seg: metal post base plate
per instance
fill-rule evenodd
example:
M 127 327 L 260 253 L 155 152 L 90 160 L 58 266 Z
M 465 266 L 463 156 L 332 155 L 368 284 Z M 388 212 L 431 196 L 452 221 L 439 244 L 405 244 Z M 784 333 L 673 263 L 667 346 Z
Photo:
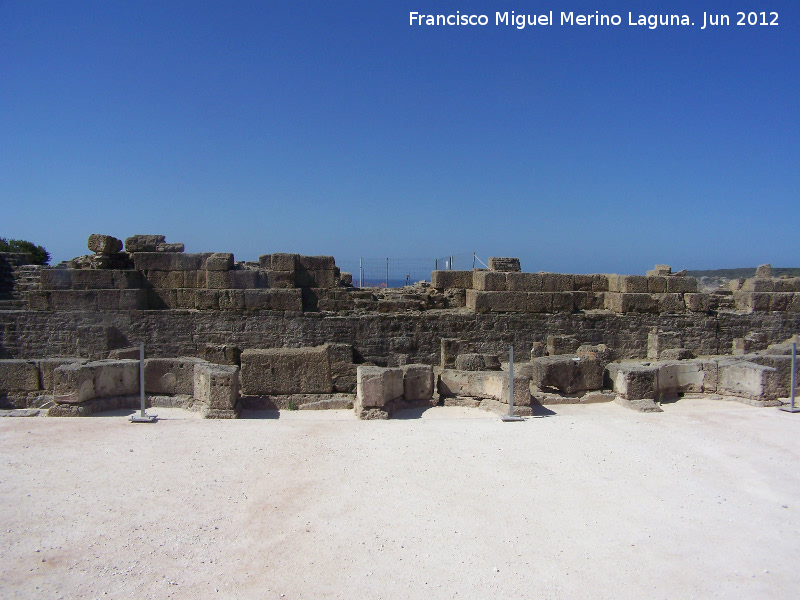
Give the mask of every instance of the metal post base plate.
M 153 423 L 157 421 L 157 415 L 149 415 L 151 416 L 146 415 L 142 416 L 138 415 L 130 416 L 130 421 L 136 423 Z
M 512 422 L 525 421 L 524 417 L 520 416 L 512 415 L 503 415 L 502 417 L 501 415 L 501 420 L 505 422 Z
M 778 408 L 780 409 L 779 410 L 792 413 L 796 413 L 800 412 L 800 407 L 782 406 Z

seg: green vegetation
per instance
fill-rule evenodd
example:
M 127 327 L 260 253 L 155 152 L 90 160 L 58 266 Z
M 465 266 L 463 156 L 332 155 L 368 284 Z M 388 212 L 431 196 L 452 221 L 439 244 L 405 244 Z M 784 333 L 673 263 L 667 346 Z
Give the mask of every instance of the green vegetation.
M 0 252 L 25 253 L 29 255 L 33 264 L 42 265 L 47 265 L 50 260 L 50 255 L 43 246 L 36 245 L 29 241 L 0 238 Z

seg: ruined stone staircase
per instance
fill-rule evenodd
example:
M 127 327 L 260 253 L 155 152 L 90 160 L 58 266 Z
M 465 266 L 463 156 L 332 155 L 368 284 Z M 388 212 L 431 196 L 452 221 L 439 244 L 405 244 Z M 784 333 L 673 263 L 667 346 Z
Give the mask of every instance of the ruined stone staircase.
M 23 309 L 27 307 L 26 294 L 31 291 L 40 289 L 41 275 L 41 265 L 22 265 L 12 266 L 3 260 L 0 264 L 0 310 L 10 310 Z

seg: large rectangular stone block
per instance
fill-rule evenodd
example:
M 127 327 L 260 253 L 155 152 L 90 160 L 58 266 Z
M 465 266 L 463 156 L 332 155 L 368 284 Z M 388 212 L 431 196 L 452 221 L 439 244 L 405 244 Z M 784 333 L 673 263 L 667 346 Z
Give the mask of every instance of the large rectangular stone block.
M 74 269 L 52 268 L 44 268 L 40 270 L 40 286 L 42 290 L 53 290 L 70 289 L 72 286 L 72 274 L 75 270 Z
M 431 287 L 438 289 L 471 289 L 473 277 L 472 271 L 436 270 L 435 270 L 431 274 Z
M 542 274 L 536 273 L 510 272 L 506 274 L 506 285 L 508 291 L 540 292 L 543 290 L 543 283 Z
M 769 294 L 769 311 L 787 311 L 793 302 L 794 293 L 790 292 L 776 292 Z
M 607 276 L 609 284 L 608 289 L 609 292 L 625 293 L 648 293 L 648 284 L 646 276 L 630 275 L 622 275 L 612 274 Z
M 671 313 L 682 313 L 686 311 L 686 305 L 682 294 L 674 293 L 664 293 L 660 294 L 653 294 L 657 302 L 658 312 Z
M 98 309 L 97 298 L 97 291 L 93 290 L 54 290 L 49 293 L 49 297 L 51 309 L 67 311 L 73 310 L 84 311 L 95 311 Z
M 316 288 L 332 288 L 336 286 L 338 282 L 338 270 L 332 269 L 321 269 L 313 270 L 300 267 L 295 273 L 295 285 L 299 287 Z
M 262 272 L 266 278 L 269 288 L 288 289 L 295 288 L 295 271 L 276 271 L 268 270 Z
M 142 284 L 140 271 L 129 269 L 127 269 L 125 270 L 112 270 L 113 283 L 112 287 L 116 289 L 136 289 L 140 288 Z
M 92 370 L 94 381 L 95 397 L 101 398 L 105 397 L 130 395 L 139 393 L 139 360 L 105 360 L 87 363 L 83 366 Z
M 635 312 L 644 313 L 656 313 L 658 310 L 658 302 L 650 294 L 642 293 L 625 293 L 607 292 L 604 295 L 606 309 L 619 313 Z
M 159 247 L 166 244 L 164 235 L 158 235 L 138 234 L 125 239 L 125 250 L 130 253 L 137 252 L 156 252 Z
M 738 291 L 733 293 L 735 310 L 748 313 L 765 311 L 769 311 L 770 303 L 770 294 L 761 292 L 757 293 L 753 292 L 748 292 Z
M 475 270 L 473 272 L 473 281 L 472 285 L 473 289 L 483 291 L 507 291 L 507 285 L 506 279 L 507 273 L 503 272 Z
M 268 270 L 294 272 L 297 268 L 300 257 L 298 254 L 288 253 L 274 253 L 267 255 L 263 255 L 259 257 L 259 261 L 261 268 Z
M 452 369 L 444 369 L 438 378 L 437 385 L 439 393 L 443 396 L 464 396 L 476 398 L 490 398 L 507 404 L 509 400 L 509 374 L 505 372 L 492 372 L 464 371 Z M 514 404 L 520 406 L 530 406 L 531 402 L 530 389 L 530 378 L 514 375 Z
M 573 278 L 571 274 L 551 273 L 541 273 L 542 281 L 542 290 L 546 292 L 565 292 L 573 290 Z
M 432 399 L 434 382 L 433 369 L 430 365 L 414 364 L 402 366 L 403 376 L 403 393 L 404 399 L 408 402 L 430 401 Z
M 194 366 L 193 397 L 203 403 L 208 409 L 220 411 L 235 411 L 239 395 L 238 367 L 234 365 L 220 365 L 208 363 L 196 363 Z
M 711 298 L 710 295 L 702 293 L 684 293 L 684 300 L 687 310 L 693 312 L 707 312 L 710 308 L 710 302 Z
M 535 313 L 549 313 L 553 312 L 553 293 L 547 292 L 528 292 L 526 299 L 526 312 Z
M 570 313 L 574 311 L 576 307 L 576 300 L 573 292 L 560 291 L 562 292 L 551 292 L 552 300 L 552 312 L 557 313 Z
M 520 272 L 521 270 L 520 262 L 519 258 L 513 257 L 489 257 L 488 262 L 489 269 L 493 271 L 506 272 Z
M 223 289 L 224 290 L 217 290 L 219 306 L 220 310 L 244 310 L 246 306 L 245 301 L 245 294 L 244 290 Z
M 249 395 L 292 394 L 301 393 L 321 394 L 332 393 L 333 387 L 328 352 L 325 346 L 309 348 L 293 348 L 253 349 L 243 350 L 241 357 L 241 385 L 243 393 Z
M 578 291 L 584 291 L 589 292 L 593 291 L 594 280 L 596 276 L 589 274 L 572 274 L 573 286 L 573 290 Z
M 145 391 L 152 394 L 181 395 L 179 394 L 192 395 L 194 391 L 194 367 L 199 364 L 207 364 L 205 360 L 189 357 L 179 358 L 149 358 L 145 360 L 144 370 L 145 376 Z
M 401 368 L 388 368 L 360 365 L 357 368 L 357 381 L 356 410 L 367 408 L 382 408 L 390 402 L 402 398 L 404 392 L 403 379 L 403 372 Z
M 34 362 L 26 360 L 16 359 L 9 359 L 5 360 L 0 360 L 0 391 L 36 391 L 40 389 L 39 378 L 39 372 Z
M 115 287 L 113 281 L 113 271 L 102 269 L 76 269 L 72 271 L 72 288 L 82 290 L 111 289 Z
M 745 292 L 774 292 L 774 280 L 770 278 L 751 278 L 746 280 L 745 280 L 740 289 Z
M 144 275 L 149 285 L 154 288 L 165 289 L 174 289 L 186 287 L 184 286 L 185 279 L 183 271 L 152 270 L 144 272 Z
M 685 360 L 673 362 L 659 362 L 652 365 L 658 368 L 655 384 L 655 396 L 657 399 L 659 394 L 688 393 L 702 393 L 704 389 L 704 384 L 706 373 L 701 360 Z
M 312 271 L 323 270 L 332 270 L 336 268 L 334 256 L 308 256 L 300 255 L 297 261 L 298 269 L 300 268 Z
M 78 364 L 84 364 L 89 361 L 85 359 L 64 357 L 66 358 L 57 357 L 53 358 L 48 358 L 36 359 L 34 361 L 39 372 L 39 380 L 41 389 L 52 393 L 54 385 L 53 373 L 55 369 L 63 365 Z
M 598 359 L 594 357 L 571 355 L 561 355 L 535 358 L 531 362 L 532 370 L 531 383 L 542 390 L 553 389 L 565 394 L 572 394 L 583 391 L 603 389 L 603 369 Z
M 650 293 L 657 293 L 661 294 L 667 292 L 667 277 L 663 276 L 647 276 L 647 291 Z
M 142 271 L 148 271 L 152 270 L 163 271 L 174 271 L 197 270 L 204 269 L 206 259 L 214 253 L 207 253 L 159 252 L 137 252 L 132 255 L 136 269 Z
M 92 369 L 86 368 L 84 364 L 78 363 L 73 363 L 60 366 L 53 370 L 54 402 L 58 404 L 78 404 L 86 401 L 95 398 L 94 378 Z
M 234 265 L 234 255 L 231 253 L 215 253 L 206 258 L 205 268 L 209 271 L 227 271 L 233 269 Z
M 773 283 L 773 291 L 778 292 L 800 292 L 800 277 L 795 277 L 791 278 L 783 278 L 771 280 Z
M 200 289 L 196 291 L 195 301 L 197 310 L 215 310 L 220 308 L 219 298 L 221 293 L 217 290 L 204 290 Z
M 650 399 L 655 399 L 656 379 L 658 371 L 658 367 L 644 365 L 633 363 L 612 363 L 607 366 L 608 373 L 613 385 L 613 390 L 622 397 L 629 400 Z
M 466 291 L 466 307 L 478 313 L 495 312 L 517 312 L 522 313 L 527 311 L 528 293 L 524 292 L 484 292 L 470 289 Z
M 286 290 L 280 289 L 253 289 L 244 291 L 245 310 L 283 310 L 302 311 L 302 295 L 301 290 L 297 289 Z
M 719 361 L 719 379 L 717 391 L 719 394 L 736 396 L 758 401 L 777 400 L 780 389 L 780 378 L 777 369 L 772 367 L 741 360 Z
M 695 277 L 681 276 L 671 276 L 667 278 L 667 286 L 666 293 L 693 293 L 697 292 L 697 281 Z

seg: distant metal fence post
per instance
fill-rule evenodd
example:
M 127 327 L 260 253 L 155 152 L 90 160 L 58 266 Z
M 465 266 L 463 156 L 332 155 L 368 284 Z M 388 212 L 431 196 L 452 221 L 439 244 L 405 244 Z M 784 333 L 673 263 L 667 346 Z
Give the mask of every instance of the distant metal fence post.
M 388 287 L 389 280 L 389 258 L 387 258 L 386 261 L 386 287 L 388 290 L 389 286 Z
M 363 259 L 361 256 L 359 259 L 359 288 L 363 288 Z
M 473 261 L 472 265 L 473 271 L 475 268 L 476 254 L 477 253 L 473 252 Z
M 800 412 L 800 408 L 795 406 L 796 367 L 796 342 L 792 342 L 791 379 L 790 383 L 791 387 L 790 396 L 790 406 L 788 407 L 783 406 L 779 408 L 784 411 L 793 413 Z
M 435 261 L 434 270 L 438 270 L 438 258 L 435 258 Z

